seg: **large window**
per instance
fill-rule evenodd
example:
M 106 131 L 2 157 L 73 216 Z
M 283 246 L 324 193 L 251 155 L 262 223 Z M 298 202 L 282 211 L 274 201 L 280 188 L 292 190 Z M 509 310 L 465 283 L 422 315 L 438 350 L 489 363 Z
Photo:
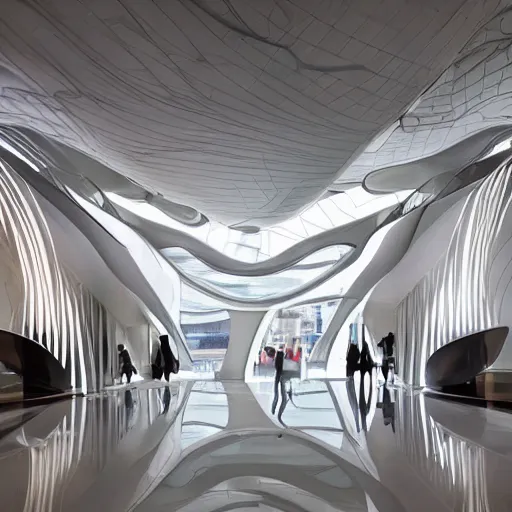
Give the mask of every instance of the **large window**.
M 310 304 L 294 308 L 278 310 L 275 315 L 265 335 L 261 341 L 261 345 L 254 363 L 254 376 L 264 378 L 274 376 L 274 360 L 276 352 L 281 349 L 285 351 L 285 359 L 297 364 L 286 363 L 287 367 L 296 371 L 299 378 L 303 361 L 307 361 L 315 344 L 322 335 L 329 324 L 338 305 L 340 300 L 334 300 L 314 304 Z
M 230 319 L 227 311 L 210 311 L 201 313 L 181 313 L 181 326 L 189 349 L 193 360 L 193 368 L 195 373 L 199 373 L 203 377 L 212 378 L 216 371 L 219 371 L 229 344 L 230 334 Z
M 162 250 L 162 254 L 193 281 L 206 288 L 211 288 L 222 296 L 237 299 L 259 299 L 275 297 L 289 292 L 316 279 L 330 269 L 352 251 L 351 247 L 344 245 L 336 245 L 319 250 L 286 269 L 279 272 L 261 276 L 253 276 L 249 277 L 227 274 L 214 270 L 185 250 L 180 248 L 170 248 Z

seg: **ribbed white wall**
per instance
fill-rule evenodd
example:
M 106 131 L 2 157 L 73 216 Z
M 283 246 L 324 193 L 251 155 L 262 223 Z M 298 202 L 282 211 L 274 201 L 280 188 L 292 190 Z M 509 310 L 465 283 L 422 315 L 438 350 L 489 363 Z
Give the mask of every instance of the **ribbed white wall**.
M 445 253 L 438 262 L 403 299 L 396 310 L 397 330 L 397 350 L 399 374 L 405 382 L 415 385 L 425 385 L 424 370 L 429 356 L 438 349 L 455 339 L 500 324 L 496 301 L 500 280 L 496 278 L 495 265 L 503 245 L 501 239 L 512 236 L 512 212 L 510 207 L 512 187 L 511 180 L 512 166 L 507 163 L 483 181 L 468 197 L 463 207 Z
M 5 238 L 5 234 L 0 232 L 0 328 L 9 330 L 13 313 L 13 306 L 21 302 L 22 298 L 22 285 L 21 270 L 13 259 Z
M 2 270 L 4 289 L 0 294 L 2 303 L 10 306 L 2 311 L 0 326 L 39 342 L 49 350 L 69 373 L 73 387 L 86 391 L 98 389 L 111 382 L 117 371 L 117 353 L 116 344 L 126 342 L 125 330 L 102 304 L 67 270 L 60 263 L 47 222 L 30 188 L 6 162 L 0 160 L 0 238 L 2 242 Z
M 428 206 L 422 215 L 415 232 L 412 244 L 398 264 L 379 282 L 372 292 L 364 310 L 364 321 L 373 339 L 378 341 L 389 332 L 395 330 L 396 326 L 395 312 L 398 305 L 422 278 L 427 273 L 431 270 L 444 255 L 450 242 L 452 235 L 470 191 L 453 204 L 448 200 L 450 196 Z

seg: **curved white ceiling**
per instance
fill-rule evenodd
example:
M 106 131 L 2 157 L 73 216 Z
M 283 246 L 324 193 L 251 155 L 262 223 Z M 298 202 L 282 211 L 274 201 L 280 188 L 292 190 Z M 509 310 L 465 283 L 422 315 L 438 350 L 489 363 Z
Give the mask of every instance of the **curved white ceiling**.
M 55 0 L 51 2 L 4 0 L 0 17 L 0 62 L 3 66 L 0 99 L 0 123 L 29 127 L 83 152 L 133 180 L 151 192 L 198 210 L 211 218 L 230 225 L 270 225 L 291 216 L 318 197 L 375 135 L 397 119 L 427 86 L 446 69 L 483 20 L 489 19 L 503 3 L 498 0 L 381 0 L 351 0 L 342 2 L 297 0 L 231 0 L 211 2 L 204 0 L 159 0 L 144 2 L 129 0 Z
M 471 163 L 470 156 L 477 156 L 478 150 L 484 149 L 486 136 L 511 127 L 512 105 L 512 54 L 510 50 L 512 42 L 512 6 L 506 0 L 497 14 L 474 34 L 464 47 L 455 61 L 406 113 L 392 131 L 384 134 L 385 140 L 378 145 L 371 145 L 339 178 L 334 185 L 335 189 L 347 183 L 361 182 L 367 176 L 369 189 L 386 192 L 404 188 L 403 179 L 409 172 L 408 185 L 414 188 L 420 184 L 428 168 L 452 166 L 456 163 L 462 166 Z M 476 147 L 470 148 L 463 142 L 471 138 Z M 435 159 L 427 165 L 427 158 Z M 403 165 L 418 161 L 416 165 Z M 422 177 L 415 181 L 417 173 Z

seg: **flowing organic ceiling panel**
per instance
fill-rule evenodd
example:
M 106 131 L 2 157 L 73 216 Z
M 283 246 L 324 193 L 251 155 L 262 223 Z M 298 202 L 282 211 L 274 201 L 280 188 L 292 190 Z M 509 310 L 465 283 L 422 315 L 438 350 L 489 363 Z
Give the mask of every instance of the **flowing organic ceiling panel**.
M 133 180 L 154 194 L 161 193 L 166 199 L 195 208 L 212 219 L 232 225 L 267 226 L 290 217 L 317 198 L 380 131 L 398 118 L 428 85 L 446 69 L 480 24 L 495 14 L 500 0 L 344 0 L 212 0 L 3 0 L 0 18 L 0 61 L 3 65 L 0 95 L 0 123 L 28 127 L 83 152 Z
M 456 171 L 471 163 L 487 149 L 487 144 L 502 131 L 503 136 L 510 136 L 512 109 L 512 6 L 505 0 L 501 10 L 478 30 L 463 48 L 455 61 L 418 100 L 392 129 L 381 135 L 338 179 L 332 189 L 365 179 L 369 189 L 382 192 L 398 190 L 405 186 L 414 188 L 438 173 L 452 170 Z M 404 185 L 404 178 L 408 183 Z

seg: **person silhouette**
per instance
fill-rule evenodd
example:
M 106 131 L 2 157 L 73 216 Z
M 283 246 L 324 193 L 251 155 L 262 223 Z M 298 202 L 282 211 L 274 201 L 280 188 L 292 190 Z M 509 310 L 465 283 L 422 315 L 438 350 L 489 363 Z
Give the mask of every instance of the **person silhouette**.
M 282 379 L 284 358 L 284 347 L 280 346 L 278 351 L 276 352 L 274 360 L 275 373 L 274 388 L 274 400 L 272 406 L 272 414 L 274 414 L 277 406 L 278 399 L 278 395 L 279 387 L 281 387 L 281 391 L 282 399 L 285 400 L 285 384 Z
M 123 375 L 126 375 L 128 385 L 131 382 L 132 374 L 137 374 L 137 370 L 133 364 L 129 353 L 127 349 L 122 343 L 117 346 L 119 354 L 119 361 L 121 380 Z
M 361 353 L 357 345 L 350 343 L 346 358 L 346 373 L 347 377 L 353 377 L 355 372 L 359 369 L 359 361 Z
M 382 361 L 382 366 L 381 370 L 385 381 L 387 381 L 390 367 L 390 364 L 394 364 L 394 356 L 393 358 L 394 350 L 395 338 L 393 333 L 389 332 L 387 336 L 383 337 L 377 346 L 382 349 L 383 354 Z
M 162 352 L 159 340 L 158 342 L 155 342 L 153 349 L 154 355 L 155 353 L 154 359 L 151 364 L 151 370 L 153 379 L 161 380 L 164 372 L 164 367 Z
M 161 351 L 163 358 L 163 372 L 165 379 L 169 382 L 171 372 L 172 373 L 177 374 L 179 370 L 179 362 L 174 355 L 170 346 L 169 339 L 169 335 L 160 335 L 160 343 Z

